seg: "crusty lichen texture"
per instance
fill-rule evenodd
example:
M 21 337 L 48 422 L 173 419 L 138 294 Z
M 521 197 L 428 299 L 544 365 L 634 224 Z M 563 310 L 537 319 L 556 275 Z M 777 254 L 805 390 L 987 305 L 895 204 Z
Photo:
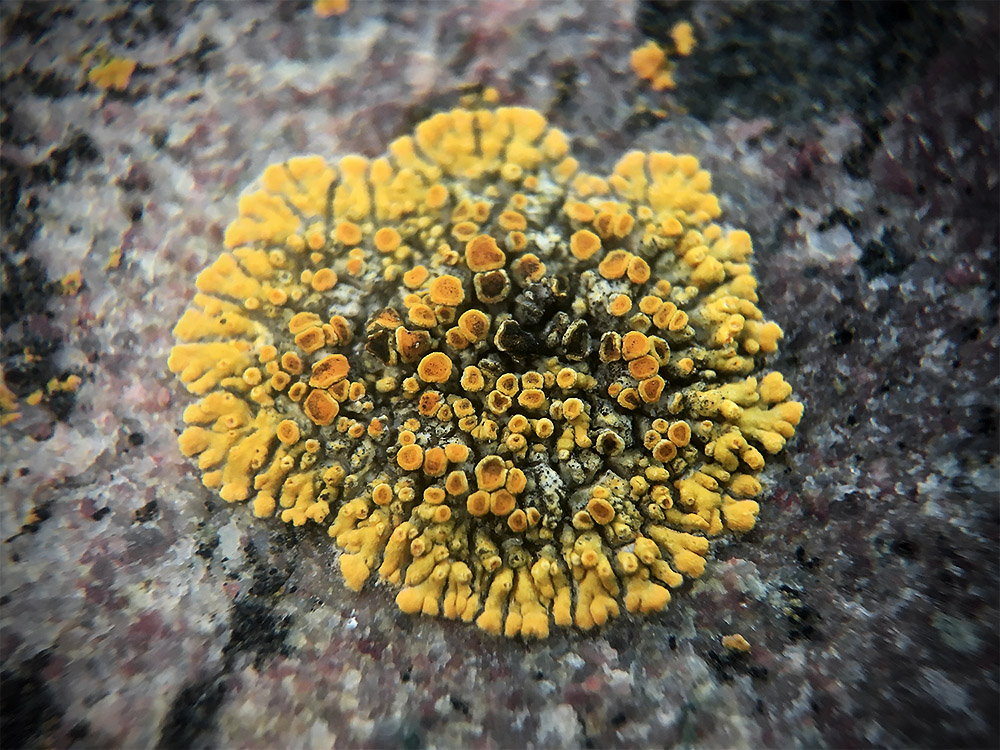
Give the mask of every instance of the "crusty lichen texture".
M 396 601 L 402 611 L 462 619 L 496 635 L 546 637 L 554 625 L 593 629 L 622 613 L 662 611 L 679 585 L 703 574 L 712 536 L 754 528 L 765 458 L 782 450 L 803 413 L 780 372 L 760 372 L 763 357 L 775 351 L 783 331 L 759 310 L 748 233 L 722 228 L 709 174 L 692 155 L 630 152 L 604 177 L 582 173 L 564 134 L 531 109 L 503 108 L 438 113 L 392 144 L 382 159 L 300 157 L 269 167 L 239 202 L 239 214 L 225 232 L 225 251 L 197 278 L 195 299 L 177 324 L 169 367 L 199 400 L 186 408 L 180 450 L 197 459 L 205 484 L 229 502 L 248 502 L 256 516 L 324 527 L 341 551 L 338 564 L 350 589 L 379 578 L 399 588 Z

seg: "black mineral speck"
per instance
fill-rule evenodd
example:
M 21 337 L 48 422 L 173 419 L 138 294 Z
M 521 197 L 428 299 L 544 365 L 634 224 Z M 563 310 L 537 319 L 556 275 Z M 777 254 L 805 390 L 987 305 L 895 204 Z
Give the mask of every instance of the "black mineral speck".
M 140 508 L 135 512 L 134 517 L 136 523 L 145 523 L 154 520 L 159 517 L 160 511 L 156 500 L 152 500 Z
M 3 19 L 3 35 L 7 38 L 25 38 L 31 42 L 37 42 L 47 31 L 51 22 L 50 14 L 44 4 L 25 4 L 13 13 L 6 13 Z
M 288 655 L 289 651 L 285 641 L 291 626 L 291 617 L 287 615 L 280 616 L 269 606 L 255 597 L 250 596 L 237 600 L 233 605 L 230 624 L 230 640 L 222 650 L 229 664 L 235 655 L 245 652 L 254 654 L 253 667 L 259 671 L 277 654 Z
M 215 57 L 213 54 L 220 46 L 215 40 L 208 36 L 203 36 L 194 50 L 180 57 L 177 62 L 178 66 L 182 68 L 192 68 L 198 75 L 203 75 L 209 72 L 213 66 Z
M 90 731 L 90 726 L 89 722 L 85 720 L 82 720 L 75 723 L 69 730 L 68 735 L 71 740 L 77 741 L 87 736 Z
M 218 534 L 213 534 L 210 538 L 200 543 L 196 550 L 196 554 L 204 559 L 210 559 L 213 555 L 220 542 Z
M 50 503 L 44 503 L 35 506 L 32 510 L 33 515 L 36 519 L 32 523 L 24 524 L 22 531 L 30 533 L 35 533 L 40 527 L 42 523 L 50 518 L 52 514 Z
M 169 133 L 167 129 L 155 129 L 150 135 L 150 140 L 155 149 L 162 150 L 165 146 L 169 137 Z
M 46 652 L 41 652 L 13 669 L 0 671 L 0 735 L 4 747 L 20 748 L 52 745 L 41 739 L 57 728 L 61 717 L 55 698 L 47 682 L 40 673 L 49 661 L 50 655 Z
M 817 227 L 817 231 L 824 232 L 836 226 L 841 225 L 853 232 L 860 228 L 861 224 L 860 220 L 847 210 L 841 207 L 837 207 L 824 218 Z
M 20 262 L 14 262 L 5 252 L 2 261 L 2 277 L 3 283 L 0 289 L 0 327 L 6 329 L 15 322 L 29 315 L 35 315 L 43 313 L 54 290 L 54 286 L 49 280 L 44 268 L 38 260 L 32 257 L 26 257 Z
M 907 538 L 903 537 L 894 541 L 891 546 L 891 551 L 895 554 L 903 558 L 912 559 L 917 555 L 918 549 L 918 545 L 914 542 Z
M 859 263 L 868 278 L 872 278 L 883 275 L 897 275 L 911 265 L 915 259 L 912 251 L 908 250 L 896 229 L 890 227 L 883 230 L 879 239 L 873 239 L 865 245 Z
M 798 564 L 806 570 L 812 570 L 816 568 L 820 565 L 820 560 L 816 557 L 812 557 L 807 554 L 803 546 L 800 545 L 795 552 L 795 557 Z
M 60 183 L 67 179 L 71 166 L 78 162 L 85 163 L 92 163 L 100 159 L 100 153 L 94 141 L 86 134 L 82 132 L 76 132 L 69 137 L 63 145 L 53 148 L 47 159 L 33 166 L 34 175 L 38 180 Z
M 830 335 L 834 345 L 838 347 L 843 347 L 848 345 L 853 341 L 855 333 L 854 327 L 848 324 L 844 324 Z
M 713 668 L 720 682 L 731 682 L 736 675 L 746 675 L 757 681 L 767 679 L 768 669 L 752 663 L 749 659 L 749 655 L 743 651 L 727 650 L 720 652 L 713 650 L 708 652 L 706 660 Z
M 217 720 L 217 714 L 228 691 L 221 675 L 214 675 L 184 686 L 175 698 L 161 727 L 158 748 L 191 748 L 212 747 L 211 735 L 215 728 Z
M 876 151 L 882 143 L 882 130 L 889 122 L 881 116 L 862 122 L 862 131 L 861 140 L 848 150 L 842 160 L 842 165 L 845 171 L 851 178 L 860 180 L 869 179 L 871 161 Z
M 76 392 L 70 391 L 57 391 L 48 395 L 48 405 L 50 410 L 58 421 L 66 422 L 75 405 L 77 398 Z
M 406 732 L 401 739 L 400 745 L 405 750 L 421 750 L 426 746 L 421 734 L 417 730 Z
M 130 204 L 125 207 L 125 213 L 126 215 L 132 223 L 137 223 L 142 220 L 144 212 L 142 205 L 135 202 L 134 204 Z

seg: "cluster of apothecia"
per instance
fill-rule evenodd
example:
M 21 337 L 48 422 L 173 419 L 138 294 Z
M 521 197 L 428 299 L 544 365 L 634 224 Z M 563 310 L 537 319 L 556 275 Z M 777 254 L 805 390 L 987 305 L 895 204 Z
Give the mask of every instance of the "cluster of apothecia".
M 546 637 L 553 625 L 591 628 L 627 611 L 649 613 L 666 607 L 672 589 L 704 572 L 710 537 L 755 526 L 765 456 L 781 451 L 803 412 L 780 373 L 754 374 L 783 332 L 758 309 L 748 233 L 722 229 L 709 175 L 692 155 L 628 152 L 606 178 L 581 172 L 565 135 L 530 108 L 498 108 L 438 113 L 392 144 L 382 159 L 298 157 L 267 168 L 225 233 L 225 251 L 197 278 L 197 294 L 177 325 L 169 367 L 199 400 L 186 408 L 180 448 L 197 459 L 205 484 L 230 502 L 249 501 L 255 515 L 324 526 L 341 551 L 338 562 L 348 587 L 359 589 L 373 576 L 400 588 L 396 600 L 401 610 L 467 620 L 492 633 Z

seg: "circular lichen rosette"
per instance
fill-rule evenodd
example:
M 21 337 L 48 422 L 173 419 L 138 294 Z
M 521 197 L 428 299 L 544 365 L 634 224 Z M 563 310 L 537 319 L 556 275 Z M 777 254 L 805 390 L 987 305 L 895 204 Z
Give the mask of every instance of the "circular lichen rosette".
M 198 399 L 185 409 L 180 449 L 197 460 L 205 483 L 228 502 L 249 502 L 255 516 L 325 527 L 338 549 L 343 580 L 354 590 L 375 577 L 399 588 L 395 601 L 404 612 L 460 618 L 492 633 L 546 637 L 552 625 L 591 628 L 627 611 L 649 613 L 665 608 L 672 589 L 703 573 L 712 536 L 754 527 L 766 455 L 781 451 L 803 412 L 780 373 L 759 371 L 766 354 L 774 352 L 783 332 L 758 309 L 748 233 L 723 229 L 709 174 L 692 155 L 630 152 L 604 178 L 580 172 L 565 135 L 530 108 L 500 108 L 439 113 L 391 144 L 382 159 L 299 157 L 267 168 L 224 235 L 225 251 L 197 277 L 195 298 L 176 326 L 169 367 Z

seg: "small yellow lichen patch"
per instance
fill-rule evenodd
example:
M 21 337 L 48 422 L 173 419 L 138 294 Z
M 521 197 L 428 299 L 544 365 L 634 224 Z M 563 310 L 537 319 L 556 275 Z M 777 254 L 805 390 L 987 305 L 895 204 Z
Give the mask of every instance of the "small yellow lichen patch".
M 655 41 L 649 41 L 643 46 L 633 50 L 630 61 L 633 70 L 639 78 L 649 81 L 655 91 L 661 91 L 675 88 L 676 84 L 672 75 L 672 67 L 669 63 L 665 53 Z
M 66 296 L 74 296 L 79 293 L 83 285 L 82 273 L 79 270 L 68 273 L 59 280 L 60 293 Z
M 666 55 L 660 46 L 653 41 L 649 41 L 643 46 L 632 51 L 630 61 L 632 69 L 640 78 L 652 81 L 659 72 L 666 61 Z
M 63 381 L 56 378 L 50 379 L 46 385 L 46 391 L 50 394 L 62 392 L 75 392 L 83 382 L 81 377 L 77 375 L 69 375 Z
M 0 381 L 0 413 L 0 426 L 8 424 L 18 420 L 22 416 L 19 412 L 17 398 L 16 394 L 12 391 L 4 384 Z
M 350 0 L 314 0 L 313 5 L 313 10 L 316 16 L 322 18 L 326 18 L 346 13 L 349 8 Z
M 721 638 L 721 642 L 724 648 L 732 651 L 736 651 L 746 653 L 751 650 L 750 644 L 742 635 L 737 633 L 737 634 L 726 635 Z
M 687 22 L 678 22 L 671 30 L 671 37 L 673 41 L 678 55 L 685 56 L 690 55 L 695 46 L 695 42 L 692 25 Z
M 103 89 L 113 88 L 119 90 L 125 90 L 137 65 L 135 61 L 124 58 L 112 58 L 106 62 L 91 69 L 87 75 L 90 82 Z
M 666 51 L 654 41 L 648 41 L 646 44 L 632 51 L 630 61 L 632 69 L 639 78 L 649 81 L 654 90 L 659 91 L 675 88 L 676 84 L 673 77 L 674 63 L 669 59 Z M 673 53 L 682 57 L 689 56 L 696 46 L 692 25 L 687 22 L 679 22 L 671 30 L 670 34 L 673 45 Z

